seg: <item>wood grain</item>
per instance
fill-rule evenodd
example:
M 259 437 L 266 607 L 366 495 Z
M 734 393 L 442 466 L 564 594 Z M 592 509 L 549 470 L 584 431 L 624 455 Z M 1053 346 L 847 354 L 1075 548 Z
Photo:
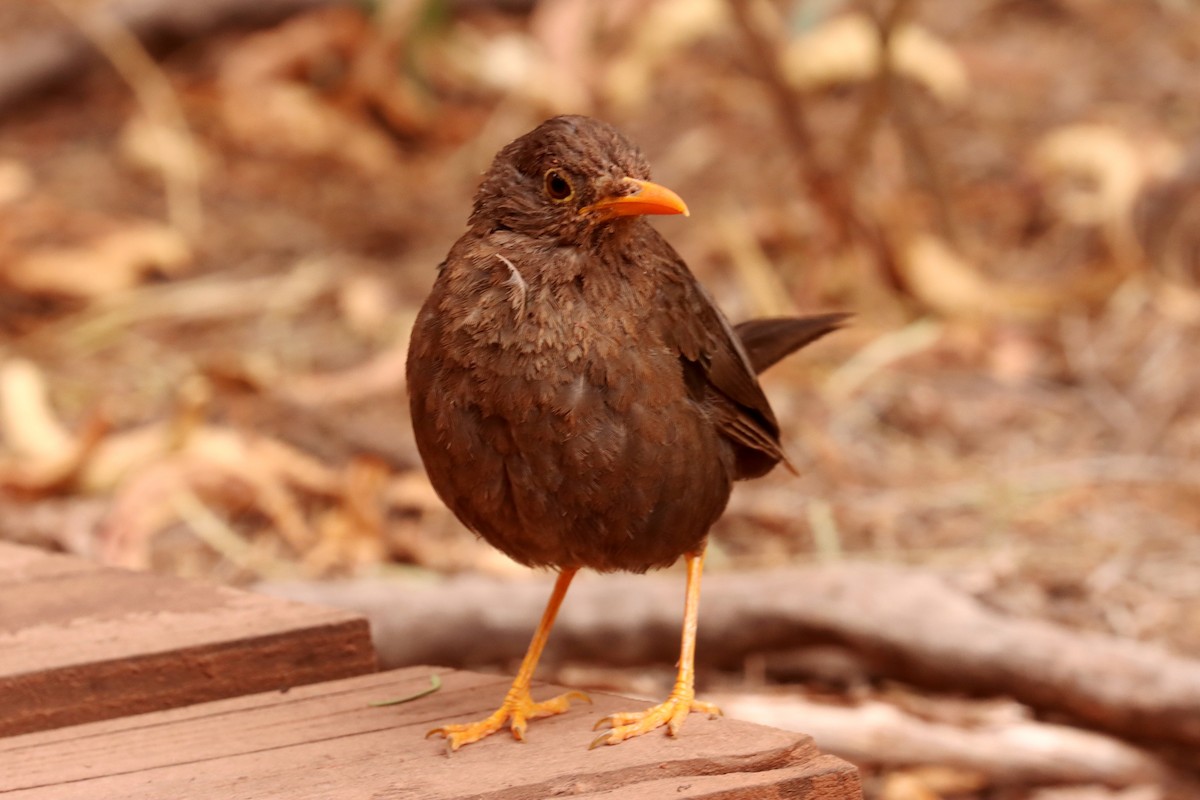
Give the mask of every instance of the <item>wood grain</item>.
M 490 712 L 506 691 L 508 678 L 427 667 L 415 667 L 314 685 L 20 736 L 0 740 L 0 794 L 7 800 L 58 800 L 142 797 L 201 798 L 394 798 L 508 800 L 566 795 L 588 798 L 804 798 L 808 800 L 848 800 L 861 797 L 857 772 L 843 761 L 819 754 L 809 737 L 732 720 L 693 716 L 677 739 L 654 733 L 617 746 L 587 750 L 593 724 L 601 715 L 642 706 L 638 700 L 594 693 L 594 705 L 578 705 L 563 715 L 533 722 L 522 745 L 503 732 L 448 756 L 441 741 L 423 739 L 426 730 L 446 721 L 475 719 Z M 427 687 L 432 673 L 443 680 L 442 690 L 405 704 L 371 708 L 370 702 L 409 695 Z M 534 696 L 548 696 L 562 689 L 539 686 Z
M 81 560 L 0 542 L 0 736 L 45 729 L 372 672 L 377 666 L 366 621 L 356 613 L 321 608 L 163 576 L 102 567 Z

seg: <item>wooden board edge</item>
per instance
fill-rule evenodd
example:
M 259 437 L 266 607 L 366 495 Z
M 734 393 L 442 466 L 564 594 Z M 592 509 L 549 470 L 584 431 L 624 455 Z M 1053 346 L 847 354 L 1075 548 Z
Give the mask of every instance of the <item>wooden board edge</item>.
M 272 691 L 376 672 L 379 664 L 370 636 L 369 625 L 364 618 L 356 617 L 301 629 L 177 650 L 0 678 L 0 696 L 5 698 L 6 709 L 0 716 L 0 736 L 8 736 L 150 712 L 226 698 Z

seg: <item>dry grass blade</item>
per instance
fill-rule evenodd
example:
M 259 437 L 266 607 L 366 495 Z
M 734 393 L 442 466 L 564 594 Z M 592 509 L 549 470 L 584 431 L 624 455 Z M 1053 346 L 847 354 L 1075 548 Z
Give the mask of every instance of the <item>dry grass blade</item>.
M 944 328 L 942 324 L 930 319 L 921 319 L 897 331 L 878 337 L 849 360 L 828 378 L 824 387 L 824 394 L 833 405 L 848 398 L 877 373 L 893 363 L 931 348 L 941 340 Z
M 231 280 L 220 275 L 160 285 L 142 287 L 107 297 L 93 308 L 40 331 L 38 337 L 62 342 L 66 346 L 82 350 L 101 347 L 133 325 L 156 321 L 166 321 L 172 324 L 233 319 L 244 316 L 293 313 L 305 307 L 332 289 L 335 277 L 332 269 L 321 260 L 306 260 L 287 273 L 259 278 Z
M 753 226 L 745 214 L 733 208 L 717 218 L 718 233 L 740 278 L 740 282 L 753 304 L 755 316 L 769 317 L 794 315 L 796 311 L 795 304 L 789 299 L 790 293 L 755 236 Z
M 179 516 L 198 538 L 234 565 L 257 574 L 273 574 L 271 569 L 263 569 L 265 565 L 255 558 L 252 545 L 221 519 L 190 489 L 182 487 L 171 496 L 171 503 Z M 278 571 L 274 571 L 277 576 L 283 575 Z

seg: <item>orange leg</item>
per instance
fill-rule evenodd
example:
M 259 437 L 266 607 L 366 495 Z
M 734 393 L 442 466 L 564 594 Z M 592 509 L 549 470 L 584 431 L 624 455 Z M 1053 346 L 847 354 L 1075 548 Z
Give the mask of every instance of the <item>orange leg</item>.
M 501 729 L 506 721 L 511 721 L 509 725 L 514 738 L 523 742 L 528 720 L 559 714 L 567 710 L 571 699 L 592 702 L 584 692 L 572 691 L 542 702 L 535 702 L 530 695 L 530 683 L 559 609 L 577 569 L 561 570 L 542 617 L 529 646 L 517 675 L 502 704 L 494 713 L 482 720 L 471 723 L 445 725 L 429 731 L 425 736 L 440 735 L 446 738 L 451 752 L 462 746 L 479 740 Z
M 645 711 L 618 713 L 603 718 L 595 725 L 596 730 L 607 726 L 612 729 L 593 741 L 592 748 L 605 744 L 613 745 L 648 732 L 665 725 L 670 736 L 676 736 L 690 712 L 706 713 L 713 717 L 720 716 L 722 712 L 714 705 L 695 700 L 694 683 L 695 677 L 694 664 L 701 577 L 705 552 L 702 545 L 699 551 L 687 554 L 687 584 L 680 656 L 676 681 L 666 701 Z

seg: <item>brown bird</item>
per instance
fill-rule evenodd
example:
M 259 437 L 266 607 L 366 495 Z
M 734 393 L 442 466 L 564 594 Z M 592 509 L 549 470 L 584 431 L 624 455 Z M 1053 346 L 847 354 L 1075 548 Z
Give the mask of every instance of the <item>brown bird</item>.
M 612 728 L 592 744 L 614 744 L 665 725 L 674 736 L 690 712 L 720 713 L 694 697 L 694 655 L 700 581 L 706 535 L 725 507 L 734 481 L 761 476 L 784 459 L 774 414 L 755 377 L 758 372 L 842 324 L 847 314 L 749 321 L 733 329 L 667 241 L 643 217 L 652 214 L 688 214 L 685 203 L 673 192 L 652 182 L 645 156 L 612 126 L 585 116 L 561 116 L 549 120 L 500 150 L 477 192 L 468 230 L 452 247 L 413 328 L 407 366 L 411 411 L 417 445 L 436 493 L 466 526 L 521 564 L 558 570 L 556 585 L 517 676 L 499 709 L 484 720 L 435 728 L 453 750 L 509 726 L 514 737 L 523 741 L 527 720 L 562 713 L 572 699 L 589 700 L 581 691 L 534 702 L 529 685 L 561 602 L 578 569 L 644 571 L 687 559 L 687 582 L 681 653 L 676 684 L 666 701 L 646 711 L 609 715 L 596 726 Z

